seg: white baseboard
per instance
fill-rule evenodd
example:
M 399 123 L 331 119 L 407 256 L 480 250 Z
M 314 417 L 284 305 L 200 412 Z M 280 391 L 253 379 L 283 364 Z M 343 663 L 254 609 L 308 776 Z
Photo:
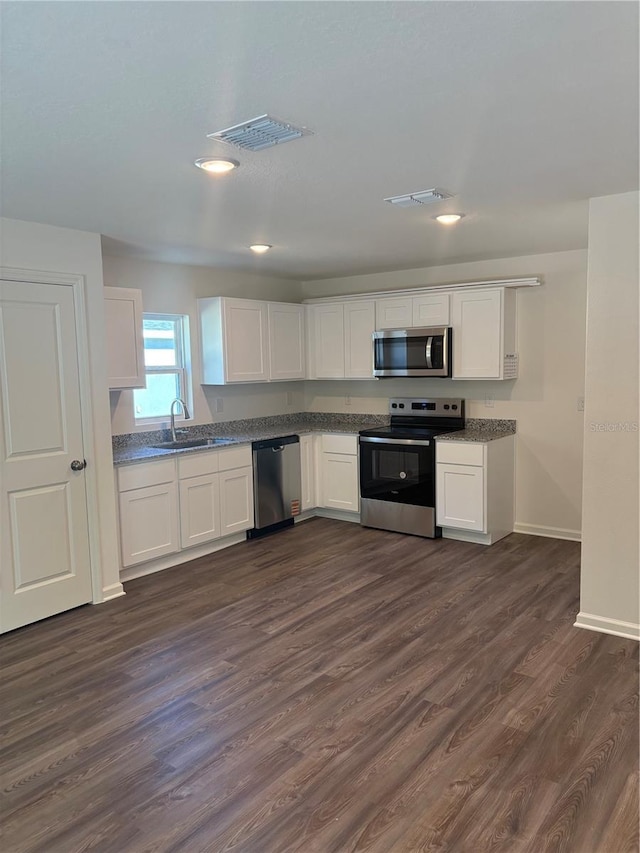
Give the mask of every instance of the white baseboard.
M 547 526 L 539 526 L 523 523 L 515 522 L 513 532 L 522 534 L 539 536 L 549 538 L 561 539 L 580 542 L 581 540 L 581 531 Z
M 587 613 L 580 611 L 573 626 L 638 641 L 640 638 L 640 625 Z
M 346 521 L 358 524 L 360 523 L 360 515 L 359 513 L 327 508 L 316 508 L 314 513 L 318 516 L 342 521 Z
M 102 603 L 125 595 L 125 592 L 121 582 L 117 582 L 102 589 L 102 597 L 101 601 L 95 603 Z

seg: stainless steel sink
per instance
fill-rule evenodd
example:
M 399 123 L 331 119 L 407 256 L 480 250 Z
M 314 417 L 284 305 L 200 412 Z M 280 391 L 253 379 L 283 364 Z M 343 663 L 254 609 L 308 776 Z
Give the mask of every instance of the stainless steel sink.
M 224 439 L 212 439 L 202 438 L 200 439 L 182 439 L 155 444 L 151 446 L 157 449 L 164 449 L 168 450 L 175 449 L 185 449 L 205 446 L 220 443 Z

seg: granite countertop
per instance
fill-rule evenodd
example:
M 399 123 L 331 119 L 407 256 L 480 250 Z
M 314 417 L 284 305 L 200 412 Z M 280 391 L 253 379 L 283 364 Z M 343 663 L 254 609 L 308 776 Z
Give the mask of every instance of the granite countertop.
M 494 419 L 480 419 L 466 418 L 466 429 L 450 433 L 446 433 L 436 437 L 436 441 L 453 441 L 476 442 L 484 443 L 515 434 L 516 430 L 516 420 Z
M 282 437 L 293 434 L 301 435 L 316 432 L 328 432 L 357 434 L 360 430 L 388 425 L 388 417 L 366 414 L 303 413 L 296 415 L 286 415 L 196 426 L 179 431 L 182 438 L 207 438 L 214 441 L 210 444 L 180 449 L 164 449 L 150 446 L 169 439 L 165 431 L 146 432 L 113 437 L 113 461 L 115 466 L 130 463 L 210 450 L 228 446 L 247 444 L 255 441 Z

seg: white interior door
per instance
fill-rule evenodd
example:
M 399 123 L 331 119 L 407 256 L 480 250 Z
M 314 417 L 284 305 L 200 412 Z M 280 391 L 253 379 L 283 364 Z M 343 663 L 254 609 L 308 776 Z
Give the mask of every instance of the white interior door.
M 92 591 L 82 431 L 74 295 L 72 286 L 1 281 L 0 288 L 0 452 L 1 456 L 0 631 L 10 630 L 91 601 Z

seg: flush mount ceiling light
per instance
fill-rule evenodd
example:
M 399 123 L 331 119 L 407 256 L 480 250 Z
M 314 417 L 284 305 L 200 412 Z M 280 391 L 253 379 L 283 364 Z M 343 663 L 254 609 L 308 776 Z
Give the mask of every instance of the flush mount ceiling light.
M 257 117 L 217 132 L 207 134 L 208 138 L 228 143 L 240 148 L 256 151 L 296 139 L 311 133 L 307 128 L 300 128 L 283 121 L 278 120 L 266 114 Z
M 451 213 L 449 214 L 442 214 L 434 217 L 440 224 L 449 225 L 455 224 L 461 220 L 465 214 Z
M 228 158 L 200 158 L 195 161 L 195 165 L 199 168 L 211 174 L 219 175 L 228 173 L 239 167 L 240 163 L 236 160 Z
M 409 194 L 386 198 L 384 200 L 398 207 L 409 207 L 420 206 L 440 201 L 454 197 L 451 193 L 439 188 L 433 188 L 428 190 L 420 191 Z
M 248 247 L 251 251 L 257 254 L 264 254 L 273 247 L 269 244 L 253 244 Z

